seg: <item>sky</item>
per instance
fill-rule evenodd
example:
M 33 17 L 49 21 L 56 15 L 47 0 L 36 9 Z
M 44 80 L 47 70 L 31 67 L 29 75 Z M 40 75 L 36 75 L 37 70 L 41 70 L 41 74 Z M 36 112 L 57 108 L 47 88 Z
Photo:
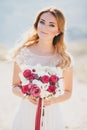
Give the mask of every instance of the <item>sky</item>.
M 85 0 L 48 0 L 0 0 L 0 44 L 2 44 L 6 46 L 13 46 L 20 38 L 23 33 L 31 27 L 34 22 L 36 16 L 39 11 L 44 8 L 51 6 L 55 6 L 63 12 L 65 16 L 66 20 L 66 39 L 70 41 L 75 40 L 86 39 L 87 37 L 87 12 L 86 14 L 87 1 Z

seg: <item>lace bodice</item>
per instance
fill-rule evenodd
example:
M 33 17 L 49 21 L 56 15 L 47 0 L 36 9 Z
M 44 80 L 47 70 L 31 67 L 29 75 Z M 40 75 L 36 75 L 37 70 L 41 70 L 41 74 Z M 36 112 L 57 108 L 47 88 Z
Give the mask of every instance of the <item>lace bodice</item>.
M 28 65 L 32 65 L 32 66 L 37 64 L 41 64 L 43 66 L 55 66 L 59 63 L 60 59 L 60 56 L 59 58 L 58 54 L 51 55 L 47 56 L 41 56 L 34 53 L 30 51 L 30 49 L 26 47 L 24 47 L 24 49 L 23 47 L 17 56 L 16 56 L 15 60 L 19 66 L 24 65 L 22 64 Z

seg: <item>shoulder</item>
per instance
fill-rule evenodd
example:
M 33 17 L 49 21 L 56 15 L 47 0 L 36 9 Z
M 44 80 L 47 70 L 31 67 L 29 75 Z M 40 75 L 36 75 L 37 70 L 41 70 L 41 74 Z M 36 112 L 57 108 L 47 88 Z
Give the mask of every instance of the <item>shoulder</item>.
M 59 62 L 60 60 L 59 65 L 63 70 L 66 70 L 70 68 L 71 67 L 73 67 L 74 63 L 73 56 L 71 55 L 72 54 L 67 51 L 65 51 L 65 52 L 59 55 L 59 60 L 60 58 Z
M 21 47 L 18 51 L 16 57 L 19 56 L 21 57 L 24 56 L 28 55 L 30 49 L 28 48 L 30 47 Z
M 19 55 L 21 53 L 25 53 L 28 48 L 26 47 L 22 47 L 18 50 L 18 54 L 16 55 Z
M 68 60 L 68 66 L 65 67 L 64 70 L 69 70 L 70 69 L 71 70 L 73 68 L 74 64 L 74 60 L 73 55 L 69 52 L 67 51 L 65 52 L 67 56 L 66 60 L 67 58 Z
M 19 55 L 21 53 L 24 54 L 33 50 L 35 48 L 33 46 L 35 45 L 31 45 L 29 46 L 25 46 L 20 48 L 18 52 Z
M 27 49 L 27 47 L 23 47 L 19 48 L 15 57 L 14 56 L 14 61 L 19 65 L 23 63 L 24 61 Z
M 73 55 L 69 52 L 66 52 L 70 59 L 70 67 L 73 67 L 74 63 L 74 59 Z

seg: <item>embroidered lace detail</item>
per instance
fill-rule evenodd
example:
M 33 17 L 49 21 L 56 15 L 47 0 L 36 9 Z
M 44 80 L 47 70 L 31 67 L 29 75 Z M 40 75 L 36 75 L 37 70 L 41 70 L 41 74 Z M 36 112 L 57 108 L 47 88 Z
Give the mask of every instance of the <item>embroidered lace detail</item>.
M 15 60 L 19 66 L 23 64 L 29 65 L 33 65 L 40 64 L 44 66 L 46 65 L 47 67 L 47 65 L 51 66 L 55 66 L 59 63 L 60 59 L 58 55 L 59 54 L 57 54 L 50 56 L 40 56 L 31 52 L 29 49 L 30 48 L 25 47 L 24 48 L 23 47 L 17 56 L 16 56 Z

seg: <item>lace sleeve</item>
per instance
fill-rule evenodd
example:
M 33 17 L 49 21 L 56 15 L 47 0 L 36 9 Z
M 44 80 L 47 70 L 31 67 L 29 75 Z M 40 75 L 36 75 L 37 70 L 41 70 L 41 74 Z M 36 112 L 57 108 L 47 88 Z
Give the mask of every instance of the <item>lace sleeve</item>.
M 62 70 L 68 70 L 72 67 L 74 67 L 74 63 L 75 65 L 74 60 L 74 59 L 72 55 L 70 54 L 69 54 L 71 61 L 70 66 L 67 67 Z
M 15 58 L 14 60 L 19 66 L 23 64 L 24 62 L 25 57 L 24 59 L 25 56 L 25 51 L 26 53 L 25 48 L 22 48 Z

